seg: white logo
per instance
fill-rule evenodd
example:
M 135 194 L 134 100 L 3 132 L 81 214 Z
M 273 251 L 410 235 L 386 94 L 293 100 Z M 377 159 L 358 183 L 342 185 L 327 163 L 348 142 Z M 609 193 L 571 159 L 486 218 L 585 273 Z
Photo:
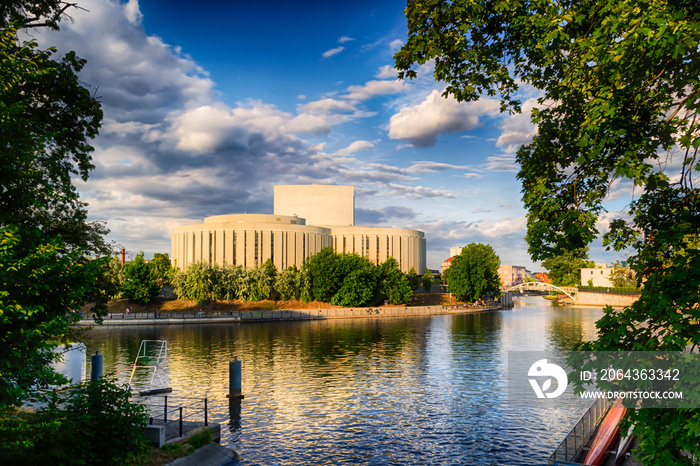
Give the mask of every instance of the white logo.
M 542 359 L 534 363 L 530 368 L 528 374 L 529 377 L 538 376 L 544 376 L 551 377 L 545 380 L 541 388 L 536 379 L 528 379 L 538 398 L 554 398 L 560 396 L 566 389 L 568 382 L 567 374 L 561 367 L 555 364 L 551 364 L 547 363 L 547 359 Z M 549 393 L 545 393 L 551 386 L 552 378 L 556 379 L 557 383 L 557 387 L 555 391 Z

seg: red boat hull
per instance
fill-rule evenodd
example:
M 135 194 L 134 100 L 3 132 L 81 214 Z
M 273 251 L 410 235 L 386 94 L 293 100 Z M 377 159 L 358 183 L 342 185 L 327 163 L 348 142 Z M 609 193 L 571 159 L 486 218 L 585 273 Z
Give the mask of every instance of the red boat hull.
M 622 406 L 622 400 L 618 399 L 608 413 L 601 424 L 584 462 L 585 465 L 599 466 L 604 462 L 613 444 L 618 438 L 620 431 L 619 422 L 625 416 L 627 409 Z

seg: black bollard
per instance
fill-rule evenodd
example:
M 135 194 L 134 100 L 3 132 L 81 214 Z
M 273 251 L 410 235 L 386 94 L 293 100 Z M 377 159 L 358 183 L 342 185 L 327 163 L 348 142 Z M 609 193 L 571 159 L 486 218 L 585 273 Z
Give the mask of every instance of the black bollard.
M 97 381 L 102 378 L 103 370 L 103 355 L 96 351 L 94 355 L 91 355 L 91 381 Z
M 229 361 L 229 399 L 241 399 L 245 397 L 242 394 L 242 366 L 241 361 L 234 356 L 234 359 Z

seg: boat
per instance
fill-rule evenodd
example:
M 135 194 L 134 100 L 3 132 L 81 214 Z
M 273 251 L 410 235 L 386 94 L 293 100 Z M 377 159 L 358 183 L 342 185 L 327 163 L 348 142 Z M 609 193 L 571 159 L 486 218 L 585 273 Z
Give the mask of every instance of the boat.
M 619 436 L 620 430 L 619 423 L 625 415 L 628 410 L 622 404 L 622 398 L 617 399 L 617 400 L 603 420 L 593 441 L 584 462 L 585 465 L 596 466 L 603 464 L 607 457 L 613 444 Z
M 635 437 L 633 433 L 634 429 L 634 424 L 628 430 L 627 434 L 623 437 L 621 437 L 619 443 L 615 460 L 615 465 L 618 466 L 625 460 L 626 454 L 631 448 L 634 441 Z

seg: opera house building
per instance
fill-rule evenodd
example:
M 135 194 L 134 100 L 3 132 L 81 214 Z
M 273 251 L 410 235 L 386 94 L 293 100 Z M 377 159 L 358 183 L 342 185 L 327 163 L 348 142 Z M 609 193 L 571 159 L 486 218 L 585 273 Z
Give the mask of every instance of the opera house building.
M 271 258 L 279 271 L 294 265 L 300 267 L 305 258 L 318 252 L 325 247 L 332 247 L 339 253 L 356 253 L 379 265 L 390 257 L 397 260 L 402 271 L 407 272 L 412 268 L 421 275 L 426 269 L 426 240 L 423 232 L 415 230 L 356 226 L 354 219 L 354 190 L 353 186 L 315 185 L 274 186 L 274 214 L 237 214 L 206 217 L 201 224 L 187 225 L 174 228 L 171 240 L 171 256 L 173 264 L 184 270 L 192 263 L 203 261 L 212 264 L 228 264 L 250 268 L 261 265 Z

